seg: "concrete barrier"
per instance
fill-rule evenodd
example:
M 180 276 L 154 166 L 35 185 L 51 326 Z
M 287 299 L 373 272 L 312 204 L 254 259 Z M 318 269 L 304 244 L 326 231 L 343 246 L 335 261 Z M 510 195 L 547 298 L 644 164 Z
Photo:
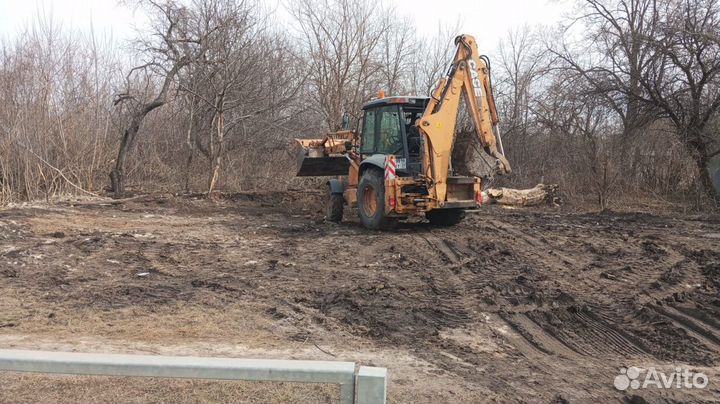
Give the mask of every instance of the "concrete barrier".
M 361 366 L 358 371 L 357 378 L 357 395 L 356 404 L 385 404 L 387 395 L 387 370 L 384 368 Z
M 355 400 L 355 363 L 335 361 L 275 360 L 141 355 L 75 353 L 21 350 L 0 350 L 0 371 L 7 371 L 73 374 L 82 375 L 131 376 L 142 377 L 181 378 L 228 380 L 264 381 L 339 384 L 342 404 L 352 404 Z M 357 380 L 359 393 L 358 404 L 385 404 L 387 382 L 385 368 L 360 367 Z

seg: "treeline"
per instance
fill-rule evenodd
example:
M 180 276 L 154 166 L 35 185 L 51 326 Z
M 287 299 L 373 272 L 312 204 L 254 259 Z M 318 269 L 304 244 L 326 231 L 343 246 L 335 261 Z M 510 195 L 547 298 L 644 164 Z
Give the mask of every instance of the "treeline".
M 411 19 L 369 0 L 303 0 L 289 3 L 290 26 L 256 2 L 235 0 L 139 1 L 133 4 L 149 17 L 149 22 L 131 43 L 122 45 L 87 33 L 67 31 L 49 21 L 36 23 L 0 47 L 0 202 L 46 198 L 67 194 L 124 193 L 133 189 L 191 191 L 280 189 L 294 185 L 295 156 L 290 139 L 318 135 L 337 128 L 345 111 L 356 123 L 361 105 L 382 89 L 389 94 L 428 94 L 449 65 L 457 28 L 441 26 L 432 38 L 418 35 Z M 495 93 L 500 110 L 502 139 L 515 173 L 503 183 L 520 187 L 542 182 L 558 183 L 568 199 L 593 200 L 603 208 L 619 198 L 654 198 L 706 205 L 716 198 L 709 167 L 719 156 L 720 62 L 720 7 L 716 0 L 582 0 L 561 26 L 518 29 L 508 33 L 496 49 L 489 49 Z M 462 139 L 469 133 L 466 121 L 459 130 Z M 481 24 L 470 35 L 483 36 Z

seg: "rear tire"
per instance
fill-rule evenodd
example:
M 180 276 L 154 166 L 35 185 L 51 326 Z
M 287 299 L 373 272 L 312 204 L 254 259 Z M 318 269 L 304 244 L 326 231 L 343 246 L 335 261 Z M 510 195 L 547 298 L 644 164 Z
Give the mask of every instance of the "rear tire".
M 357 199 L 358 214 L 364 227 L 376 230 L 385 230 L 392 229 L 397 223 L 397 219 L 386 216 L 384 203 L 385 201 L 385 193 L 384 182 L 381 171 L 374 169 L 368 169 L 363 174 L 358 184 Z
M 425 213 L 426 217 L 430 222 L 433 226 L 447 227 L 456 225 L 461 222 L 464 217 L 465 213 L 463 209 L 435 209 Z
M 330 191 L 328 198 L 326 202 L 325 212 L 325 216 L 326 220 L 337 223 L 341 222 L 343 217 L 344 203 L 344 199 L 343 194 L 339 193 L 333 193 Z

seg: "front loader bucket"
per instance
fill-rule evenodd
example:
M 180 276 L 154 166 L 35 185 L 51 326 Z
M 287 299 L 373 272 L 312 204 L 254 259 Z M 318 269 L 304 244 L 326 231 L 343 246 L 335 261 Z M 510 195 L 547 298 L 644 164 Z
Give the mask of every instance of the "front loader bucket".
M 300 157 L 298 163 L 299 168 L 297 176 L 327 176 L 348 175 L 350 164 L 347 158 L 344 156 L 312 157 L 305 156 L 304 153 Z

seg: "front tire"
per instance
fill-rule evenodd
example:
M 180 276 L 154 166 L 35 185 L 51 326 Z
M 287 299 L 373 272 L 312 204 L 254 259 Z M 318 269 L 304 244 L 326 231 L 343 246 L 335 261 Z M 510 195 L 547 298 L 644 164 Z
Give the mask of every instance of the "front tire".
M 359 182 L 358 187 L 357 199 L 358 213 L 362 223 L 367 228 L 377 230 L 385 230 L 393 228 L 397 223 L 397 219 L 386 216 L 385 211 L 385 194 L 384 181 L 380 170 L 368 169 L 363 174 Z
M 446 227 L 452 226 L 456 225 L 461 222 L 464 217 L 465 213 L 463 209 L 436 209 L 430 211 L 425 214 L 430 223 L 435 226 Z

